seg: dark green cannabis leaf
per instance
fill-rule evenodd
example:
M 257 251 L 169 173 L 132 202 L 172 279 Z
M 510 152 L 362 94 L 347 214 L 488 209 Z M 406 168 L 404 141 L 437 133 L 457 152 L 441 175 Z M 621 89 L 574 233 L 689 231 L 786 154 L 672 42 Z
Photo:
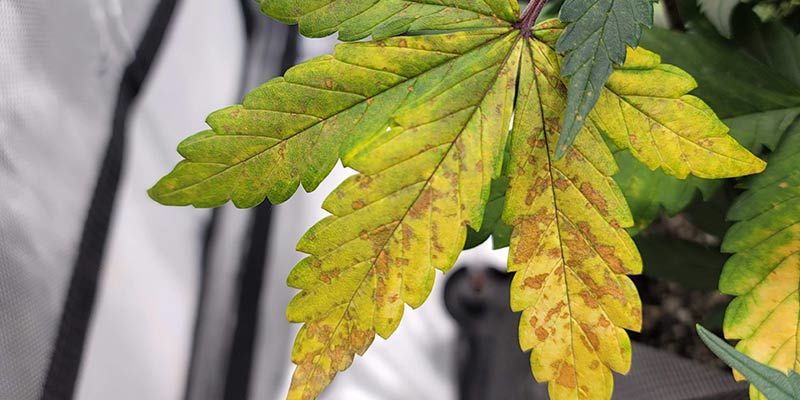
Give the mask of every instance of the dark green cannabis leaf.
M 556 45 L 557 52 L 566 53 L 561 68 L 561 74 L 565 77 L 569 77 L 567 106 L 564 116 L 562 131 L 556 150 L 556 158 L 562 157 L 584 124 L 588 115 L 598 100 L 603 86 L 611 74 L 613 65 L 621 65 L 626 59 L 626 46 L 636 47 L 640 38 L 643 26 L 652 26 L 653 14 L 652 0 L 566 0 L 560 11 L 560 19 L 568 25 Z

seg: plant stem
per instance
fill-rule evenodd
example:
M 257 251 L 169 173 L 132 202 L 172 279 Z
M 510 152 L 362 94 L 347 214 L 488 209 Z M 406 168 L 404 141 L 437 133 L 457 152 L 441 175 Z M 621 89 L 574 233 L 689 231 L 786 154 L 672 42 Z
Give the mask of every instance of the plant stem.
M 523 37 L 528 38 L 532 37 L 532 28 L 547 1 L 548 0 L 533 0 L 527 7 L 517 23 L 514 26 L 520 29 Z
M 664 6 L 669 27 L 672 30 L 683 31 L 687 31 L 680 12 L 680 7 L 677 0 L 664 0 Z

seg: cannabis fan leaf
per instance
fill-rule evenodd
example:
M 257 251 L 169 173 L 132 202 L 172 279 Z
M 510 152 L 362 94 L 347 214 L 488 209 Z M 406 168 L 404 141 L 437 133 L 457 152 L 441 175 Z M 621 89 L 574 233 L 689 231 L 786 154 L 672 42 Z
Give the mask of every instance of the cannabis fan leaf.
M 531 366 L 535 379 L 547 382 L 553 399 L 610 399 L 614 372 L 624 373 L 630 368 L 630 343 L 625 329 L 638 330 L 641 324 L 640 300 L 627 274 L 641 272 L 639 252 L 624 229 L 634 224 L 625 199 L 612 176 L 619 170 L 604 136 L 648 166 L 680 178 L 691 175 L 713 178 L 745 175 L 761 171 L 765 164 L 735 142 L 708 105 L 687 93 L 696 87 L 693 79 L 680 69 L 662 63 L 657 55 L 643 49 L 628 49 L 626 64 L 613 67 L 607 83 L 596 86 L 597 106 L 577 129 L 573 147 L 558 147 L 570 102 L 568 84 L 561 72 L 566 61 L 555 49 L 565 27 L 558 21 L 546 21 L 533 28 L 516 25 L 518 7 L 515 1 L 404 0 L 328 1 L 276 0 L 262 3 L 266 12 L 284 21 L 298 23 L 305 34 L 319 36 L 339 31 L 344 38 L 381 37 L 406 32 L 465 29 L 461 30 L 338 45 L 333 55 L 307 61 L 250 93 L 242 104 L 213 113 L 207 120 L 212 129 L 192 136 L 178 147 L 185 159 L 149 192 L 159 202 L 172 205 L 217 206 L 229 201 L 240 207 L 254 206 L 266 198 L 277 203 L 291 196 L 300 184 L 313 191 L 338 160 L 357 172 L 329 195 L 322 207 L 332 214 L 309 229 L 296 248 L 309 255 L 292 270 L 287 284 L 300 290 L 287 309 L 288 320 L 303 323 L 291 354 L 296 367 L 288 398 L 315 399 L 336 375 L 367 350 L 376 335 L 387 338 L 396 330 L 407 306 L 420 306 L 431 290 L 437 270 L 449 271 L 465 244 L 468 230 L 485 232 L 501 219 L 511 230 L 509 268 L 514 274 L 510 305 L 520 313 L 520 347 L 531 352 Z
M 723 244 L 723 251 L 735 253 L 725 265 L 720 281 L 720 291 L 738 297 L 731 302 L 725 316 L 724 330 L 727 338 L 740 339 L 737 349 L 756 360 L 781 371 L 800 370 L 799 343 L 800 331 L 800 241 L 800 128 L 796 124 L 786 135 L 778 148 L 769 158 L 769 167 L 761 174 L 746 182 L 747 191 L 731 209 L 728 217 L 739 222 L 730 229 Z M 751 399 L 767 399 L 752 387 Z

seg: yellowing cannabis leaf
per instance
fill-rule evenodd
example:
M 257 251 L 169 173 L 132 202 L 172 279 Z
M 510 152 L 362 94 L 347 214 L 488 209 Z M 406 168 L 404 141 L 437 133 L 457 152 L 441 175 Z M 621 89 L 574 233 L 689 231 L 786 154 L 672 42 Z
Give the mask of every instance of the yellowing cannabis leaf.
M 363 354 L 377 333 L 387 338 L 399 324 L 405 304 L 418 307 L 431 291 L 436 268 L 446 272 L 454 263 L 464 244 L 467 224 L 479 230 L 492 179 L 499 176 L 508 128 L 510 124 L 520 49 L 518 32 L 512 31 L 411 82 L 399 108 L 394 112 L 393 125 L 354 146 L 344 161 L 360 173 L 347 180 L 328 197 L 323 207 L 333 215 L 311 228 L 298 245 L 297 249 L 311 255 L 295 267 L 289 278 L 289 285 L 302 290 L 289 305 L 287 316 L 292 321 L 305 323 L 296 339 L 291 359 L 297 364 L 289 394 L 290 399 L 314 399 L 338 372 L 348 367 L 356 354 Z M 436 36 L 419 38 L 424 41 L 436 40 Z
M 511 308 L 522 312 L 520 324 L 520 344 L 524 350 L 531 350 L 531 368 L 537 380 L 549 382 L 550 397 L 556 399 L 609 399 L 613 389 L 612 371 L 626 373 L 630 366 L 630 342 L 623 328 L 638 330 L 641 324 L 641 306 L 634 285 L 625 275 L 639 273 L 642 267 L 640 256 L 624 228 L 632 225 L 633 221 L 623 195 L 611 176 L 618 170 L 614 158 L 600 136 L 598 126 L 608 137 L 629 140 L 665 131 L 679 140 L 709 140 L 706 151 L 684 151 L 666 159 L 670 163 L 655 165 L 715 177 L 728 173 L 722 167 L 735 163 L 734 174 L 754 173 L 762 169 L 764 164 L 728 137 L 723 126 L 710 134 L 698 132 L 698 128 L 721 125 L 718 119 L 701 101 L 685 94 L 690 85 L 664 90 L 649 82 L 665 70 L 682 80 L 689 77 L 677 68 L 660 64 L 657 56 L 642 49 L 629 52 L 627 64 L 614 71 L 600 99 L 605 112 L 595 111 L 563 159 L 555 159 L 567 90 L 558 75 L 560 59 L 551 46 L 559 28 L 555 23 L 542 23 L 533 39 L 527 42 L 522 57 L 508 172 L 510 182 L 505 203 L 504 221 L 513 227 L 509 256 L 509 270 L 515 272 L 511 290 Z M 652 141 L 649 145 L 637 147 L 668 155 L 671 141 Z M 687 105 L 704 111 L 700 113 L 677 113 Z M 616 102 L 617 109 L 609 109 L 610 102 Z M 725 156 L 708 157 L 709 152 Z
M 628 148 L 635 157 L 652 169 L 660 168 L 668 174 L 682 179 L 691 174 L 701 178 L 720 178 L 740 176 L 760 172 L 765 166 L 764 162 L 755 157 L 728 134 L 729 130 L 703 101 L 687 93 L 696 87 L 696 83 L 689 74 L 674 66 L 662 64 L 658 55 L 642 49 L 628 50 L 627 62 L 614 70 L 590 118 L 619 148 Z
M 206 120 L 212 129 L 194 135 L 180 144 L 178 150 L 185 159 L 149 191 L 151 197 L 165 205 L 193 205 L 197 207 L 217 207 L 231 199 L 237 207 L 252 207 L 262 202 L 266 196 L 273 204 L 285 201 L 294 193 L 301 182 L 307 191 L 314 190 L 338 161 L 341 143 L 356 131 L 366 135 L 386 127 L 393 112 L 408 94 L 414 80 L 505 33 L 509 29 L 488 29 L 476 31 L 426 37 L 394 38 L 376 42 L 338 45 L 333 56 L 319 57 L 290 69 L 284 77 L 272 80 L 247 95 L 242 104 L 215 112 Z
M 632 219 L 624 198 L 611 176 L 616 172 L 615 160 L 592 123 L 587 123 L 563 159 L 555 160 L 561 117 L 566 106 L 566 88 L 559 78 L 559 58 L 551 47 L 534 39 L 526 43 L 521 64 L 520 91 L 517 101 L 509 168 L 510 183 L 507 194 L 504 221 L 514 227 L 510 245 L 509 270 L 515 272 L 511 290 L 512 309 L 522 312 L 520 327 L 520 344 L 524 350 L 532 350 L 531 365 L 536 380 L 549 382 L 550 397 L 556 399 L 610 399 L 613 387 L 612 370 L 623 373 L 628 372 L 631 356 L 630 342 L 623 328 L 638 330 L 641 324 L 641 304 L 634 285 L 625 274 L 641 272 L 641 260 L 633 242 L 623 228 L 632 225 Z
M 519 4 L 516 0 L 328 0 L 259 0 L 264 13 L 286 23 L 298 24 L 303 35 L 311 37 L 323 37 L 338 31 L 340 40 L 348 41 L 361 39 L 371 35 L 376 39 L 412 32 L 432 30 L 472 29 L 503 26 L 510 27 L 516 20 L 519 13 Z
M 213 113 L 208 120 L 211 129 L 184 140 L 178 149 L 186 159 L 151 189 L 150 196 L 167 205 L 218 206 L 230 200 L 239 207 L 255 206 L 266 197 L 275 203 L 287 199 L 301 183 L 309 191 L 316 187 L 341 156 L 343 163 L 359 172 L 330 194 L 323 207 L 332 214 L 309 230 L 297 247 L 309 255 L 289 274 L 288 285 L 301 290 L 286 310 L 290 321 L 304 323 L 295 341 L 291 359 L 297 364 L 288 398 L 313 399 L 379 335 L 386 338 L 398 327 L 406 304 L 417 308 L 431 291 L 436 269 L 448 271 L 466 242 L 467 228 L 481 229 L 493 182 L 509 181 L 502 219 L 513 228 L 509 267 L 514 272 L 511 305 L 522 313 L 519 338 L 523 348 L 532 350 L 531 365 L 536 379 L 549 382 L 553 399 L 608 399 L 613 389 L 612 371 L 627 372 L 630 362 L 630 343 L 624 329 L 638 329 L 641 322 L 639 298 L 627 275 L 641 271 L 640 256 L 624 229 L 633 223 L 625 200 L 612 177 L 618 167 L 600 135 L 605 134 L 653 169 L 659 167 L 676 176 L 718 177 L 759 172 L 765 165 L 730 138 L 724 126 L 700 100 L 686 94 L 695 82 L 680 69 L 660 64 L 658 56 L 641 49 L 629 52 L 626 65 L 614 69 L 597 105 L 564 158 L 556 160 L 554 153 L 566 104 L 567 89 L 559 74 L 561 59 L 553 48 L 563 29 L 559 22 L 544 22 L 532 35 L 509 27 L 517 2 L 440 0 L 293 1 L 275 0 L 286 18 L 320 34 L 337 30 L 358 35 L 448 27 L 463 10 L 491 17 L 502 27 L 339 45 L 334 55 L 311 60 L 253 91 L 242 104 Z M 506 173 L 502 166 L 512 114 L 515 119 Z M 438 6 L 434 14 L 414 14 L 410 20 L 404 12 L 427 12 Z M 331 19 L 316 15 L 324 11 Z
M 725 316 L 724 331 L 728 339 L 740 339 L 737 349 L 752 358 L 783 372 L 791 370 L 800 371 L 800 273 L 800 167 L 800 127 L 796 124 L 787 133 L 775 152 L 770 155 L 767 170 L 746 182 L 747 192 L 739 198 L 730 211 L 729 218 L 738 221 L 728 232 L 723 243 L 723 251 L 736 253 L 726 263 L 720 281 L 720 290 L 724 293 L 739 296 L 730 303 Z M 751 399 L 767 399 L 751 386 Z

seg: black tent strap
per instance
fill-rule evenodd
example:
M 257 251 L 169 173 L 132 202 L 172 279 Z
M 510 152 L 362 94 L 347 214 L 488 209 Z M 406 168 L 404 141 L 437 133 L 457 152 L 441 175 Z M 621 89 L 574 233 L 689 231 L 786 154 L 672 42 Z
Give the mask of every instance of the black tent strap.
M 93 313 L 112 216 L 122 171 L 128 118 L 133 105 L 150 70 L 164 37 L 178 0 L 160 0 L 153 11 L 152 17 L 132 60 L 125 69 L 119 87 L 110 135 L 84 224 L 58 328 L 41 398 L 45 400 L 72 400 L 80 369 L 88 330 Z
M 215 240 L 220 218 L 220 209 L 213 209 L 204 229 L 200 261 L 200 273 L 198 299 L 196 304 L 195 319 L 193 329 L 190 358 L 189 362 L 184 391 L 184 400 L 192 400 L 192 386 L 193 380 L 197 373 L 198 360 L 200 351 L 200 339 L 203 326 L 203 310 L 206 304 L 209 290 L 211 274 L 210 272 L 212 247 Z

